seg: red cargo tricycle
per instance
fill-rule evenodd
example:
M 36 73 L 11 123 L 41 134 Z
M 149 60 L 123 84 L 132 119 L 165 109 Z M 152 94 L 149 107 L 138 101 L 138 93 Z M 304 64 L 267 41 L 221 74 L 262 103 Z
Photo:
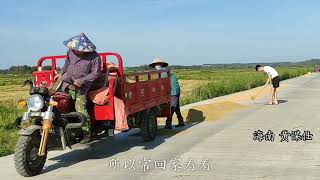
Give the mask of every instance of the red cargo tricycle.
M 18 124 L 20 128 L 19 134 L 20 136 L 15 148 L 14 157 L 14 161 L 16 169 L 21 176 L 34 176 L 40 173 L 46 161 L 48 151 L 55 150 L 64 150 L 67 146 L 72 149 L 72 145 L 79 143 L 84 138 L 84 133 L 82 129 L 86 124 L 87 119 L 84 114 L 75 111 L 74 100 L 66 93 L 60 91 L 62 82 L 55 82 L 54 77 L 58 71 L 56 60 L 66 60 L 66 55 L 62 56 L 52 56 L 42 57 L 38 62 L 37 69 L 33 74 L 33 80 L 29 81 L 30 85 L 30 97 L 26 100 L 19 101 L 19 105 L 27 107 L 27 111 L 23 113 L 22 117 L 18 118 Z M 115 127 L 117 120 L 115 114 L 114 97 L 121 99 L 124 103 L 127 113 L 127 121 L 129 128 L 140 128 L 141 135 L 144 141 L 151 141 L 155 139 L 157 131 L 157 117 L 166 117 L 170 116 L 170 86 L 169 71 L 153 71 L 134 73 L 124 73 L 122 59 L 119 54 L 110 52 L 100 53 L 102 62 L 101 77 L 93 86 L 109 86 L 109 101 L 103 105 L 94 104 L 91 100 L 87 102 L 87 109 L 90 115 L 90 120 L 93 125 L 92 131 L 99 132 L 106 132 L 109 136 L 113 136 Z M 107 61 L 109 57 L 115 57 L 117 61 L 116 68 L 108 68 Z M 44 61 L 51 61 L 51 70 L 45 70 L 42 66 Z M 161 77 L 161 73 L 167 73 L 166 77 Z M 113 78 L 108 77 L 113 76 Z

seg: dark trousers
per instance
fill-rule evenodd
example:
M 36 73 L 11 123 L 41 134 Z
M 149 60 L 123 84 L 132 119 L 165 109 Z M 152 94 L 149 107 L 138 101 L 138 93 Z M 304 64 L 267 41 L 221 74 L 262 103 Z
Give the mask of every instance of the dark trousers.
M 171 125 L 172 123 L 172 117 L 174 113 L 176 113 L 178 121 L 179 121 L 179 125 L 181 123 L 183 123 L 183 118 L 181 114 L 180 107 L 180 102 L 179 104 L 180 98 L 180 94 L 172 96 L 171 97 L 171 115 L 166 121 L 166 125 Z

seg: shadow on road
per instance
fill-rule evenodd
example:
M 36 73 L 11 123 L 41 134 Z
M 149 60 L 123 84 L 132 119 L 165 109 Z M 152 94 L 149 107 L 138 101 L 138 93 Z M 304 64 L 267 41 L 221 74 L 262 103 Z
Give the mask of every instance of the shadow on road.
M 281 104 L 289 102 L 286 100 L 281 99 L 283 100 L 278 100 L 278 104 Z M 266 102 L 256 102 L 254 103 L 252 104 L 257 104 L 270 105 Z
M 287 100 L 278 100 L 279 105 L 280 104 L 288 102 Z
M 163 126 L 159 127 L 157 136 L 155 140 L 151 142 L 144 142 L 140 136 L 139 129 L 133 129 L 128 132 L 116 134 L 115 137 L 108 137 L 102 138 L 91 143 L 87 145 L 83 145 L 82 149 L 76 149 L 70 152 L 51 158 L 50 160 L 57 162 L 52 165 L 46 166 L 42 173 L 46 173 L 61 168 L 70 166 L 78 163 L 84 161 L 91 159 L 102 159 L 110 157 L 119 153 L 127 151 L 134 147 L 140 146 L 147 150 L 153 149 L 163 143 L 169 138 L 190 128 L 204 121 L 205 117 L 203 116 L 203 112 L 195 109 L 190 109 L 186 118 L 186 126 L 179 128 L 175 128 L 171 130 L 163 129 Z

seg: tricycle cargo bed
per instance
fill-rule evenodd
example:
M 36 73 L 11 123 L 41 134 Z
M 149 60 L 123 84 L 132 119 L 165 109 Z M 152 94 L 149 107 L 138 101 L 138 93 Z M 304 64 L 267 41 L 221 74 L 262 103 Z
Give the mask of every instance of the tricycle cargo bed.
M 128 108 L 129 114 L 135 113 L 137 112 L 163 104 L 168 104 L 170 101 L 170 80 L 169 71 L 165 71 L 161 72 L 157 71 L 149 71 L 151 72 L 137 73 L 125 74 L 123 78 L 127 81 L 124 84 L 124 99 L 126 107 Z M 134 77 L 134 82 L 128 82 L 128 78 Z M 147 76 L 147 79 L 142 81 L 140 79 L 141 76 Z M 161 79 L 161 73 L 167 74 L 167 76 Z
M 110 121 L 115 121 L 114 97 L 121 99 L 124 103 L 129 116 L 139 112 L 152 108 L 161 106 L 160 111 L 158 116 L 168 117 L 170 114 L 170 70 L 162 71 L 153 71 L 133 73 L 124 74 L 123 67 L 122 58 L 119 54 L 111 52 L 107 52 L 105 53 L 99 53 L 102 61 L 102 65 L 101 70 L 103 78 L 102 81 L 104 81 L 106 72 L 108 72 L 108 65 L 107 58 L 111 56 L 115 57 L 117 59 L 116 70 L 116 78 L 110 79 L 108 84 L 109 88 L 109 102 L 105 105 L 94 105 L 94 112 L 92 112 L 92 120 L 103 121 L 105 120 Z M 48 87 L 54 83 L 54 77 L 57 72 L 56 60 L 65 60 L 67 56 L 63 55 L 61 56 L 49 56 L 41 58 L 38 62 L 37 67 L 37 71 L 33 72 L 35 86 L 40 86 L 44 85 Z M 51 61 L 52 69 L 50 70 L 42 70 L 42 63 L 46 60 Z

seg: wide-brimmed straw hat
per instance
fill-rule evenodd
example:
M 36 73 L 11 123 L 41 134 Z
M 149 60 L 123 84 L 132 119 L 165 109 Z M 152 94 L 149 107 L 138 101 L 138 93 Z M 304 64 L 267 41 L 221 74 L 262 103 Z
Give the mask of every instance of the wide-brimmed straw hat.
M 96 50 L 96 47 L 89 39 L 84 33 L 80 33 L 80 34 L 73 37 L 63 42 L 64 45 L 71 49 L 82 52 L 92 52 Z
M 153 68 L 157 65 L 161 65 L 163 67 L 167 67 L 168 65 L 167 61 L 166 63 L 162 58 L 156 58 L 151 62 L 153 63 L 149 64 L 149 67 Z

